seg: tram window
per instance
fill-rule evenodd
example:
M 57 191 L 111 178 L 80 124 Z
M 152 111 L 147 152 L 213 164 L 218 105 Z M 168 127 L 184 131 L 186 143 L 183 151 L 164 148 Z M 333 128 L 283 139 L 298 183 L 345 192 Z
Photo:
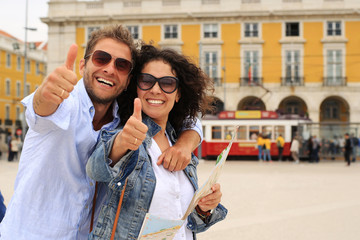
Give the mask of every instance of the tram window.
M 274 130 L 275 138 L 276 138 L 281 134 L 284 138 L 285 136 L 285 127 L 283 126 L 274 126 Z
M 234 129 L 234 127 L 232 126 L 225 126 L 224 129 L 224 134 L 225 140 L 231 140 L 232 138 L 233 133 Z
M 239 126 L 237 132 L 237 139 L 242 140 L 246 140 L 246 136 L 248 135 L 246 135 L 247 129 L 246 131 L 246 126 Z
M 249 139 L 252 140 L 256 140 L 259 133 L 259 126 L 249 126 Z
M 221 126 L 212 126 L 212 139 L 221 139 Z
M 262 134 L 264 137 L 268 137 L 268 138 L 272 139 L 272 126 L 262 126 Z

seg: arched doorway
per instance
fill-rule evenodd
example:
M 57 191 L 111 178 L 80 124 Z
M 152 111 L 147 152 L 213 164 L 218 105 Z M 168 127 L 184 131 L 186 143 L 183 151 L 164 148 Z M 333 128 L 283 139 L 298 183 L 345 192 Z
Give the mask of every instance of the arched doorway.
M 291 96 L 282 100 L 279 105 L 277 112 L 281 114 L 291 114 L 298 115 L 302 117 L 306 116 L 308 111 L 308 109 L 306 103 L 300 98 L 296 96 Z
M 266 110 L 265 104 L 264 103 L 260 98 L 253 96 L 248 96 L 250 97 L 246 97 L 240 101 L 237 107 L 237 110 Z

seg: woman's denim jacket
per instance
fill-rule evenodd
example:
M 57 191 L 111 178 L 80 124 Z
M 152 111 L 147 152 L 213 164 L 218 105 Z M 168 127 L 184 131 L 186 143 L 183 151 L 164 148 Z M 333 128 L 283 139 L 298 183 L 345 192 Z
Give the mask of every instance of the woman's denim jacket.
M 115 239 L 137 239 L 146 213 L 148 212 L 152 199 L 156 183 L 156 179 L 147 150 L 151 143 L 151 138 L 162 129 L 148 117 L 144 117 L 143 122 L 148 126 L 148 130 L 146 138 L 138 150 L 127 153 L 112 169 L 109 165 L 111 161 L 108 157 L 118 130 L 110 131 L 102 130 L 100 135 L 101 139 L 89 160 L 86 167 L 87 174 L 96 181 L 108 183 L 108 195 L 102 207 L 96 224 L 88 239 L 110 239 L 114 221 L 121 193 L 126 179 L 127 183 L 116 229 Z M 211 226 L 219 221 L 223 220 L 227 214 L 227 210 L 220 203 L 213 211 L 209 221 L 206 223 L 198 216 L 195 209 L 188 217 L 187 228 L 192 231 L 195 239 L 195 234 L 206 230 Z M 196 168 L 199 162 L 196 157 L 192 155 L 191 163 L 183 170 L 195 189 L 198 189 L 198 182 Z M 168 122 L 166 129 L 168 135 L 173 144 L 176 142 L 176 135 L 174 130 Z

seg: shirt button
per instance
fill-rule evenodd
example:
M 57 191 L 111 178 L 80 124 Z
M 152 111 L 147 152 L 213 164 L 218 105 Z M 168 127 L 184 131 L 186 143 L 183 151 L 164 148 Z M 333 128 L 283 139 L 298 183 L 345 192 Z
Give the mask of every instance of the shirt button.
M 93 183 L 91 181 L 90 184 L 91 188 L 93 185 Z
M 121 186 L 121 182 L 119 182 L 118 181 L 117 186 Z
M 87 203 L 85 206 L 85 209 L 89 208 L 88 207 Z

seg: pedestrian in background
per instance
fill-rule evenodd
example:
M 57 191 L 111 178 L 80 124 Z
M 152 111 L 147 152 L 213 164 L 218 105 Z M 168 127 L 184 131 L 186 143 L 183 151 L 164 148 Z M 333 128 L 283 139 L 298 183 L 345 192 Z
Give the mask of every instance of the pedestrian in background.
M 257 137 L 257 141 L 258 153 L 258 160 L 261 161 L 262 159 L 262 154 L 263 150 L 264 140 L 261 133 L 259 133 Z
M 267 161 L 271 162 L 272 161 L 270 152 L 271 146 L 271 141 L 269 136 L 265 136 L 267 137 L 264 137 L 264 145 L 265 149 L 263 149 L 264 153 L 264 160 L 265 162 L 267 158 Z
M 348 166 L 350 166 L 351 161 L 350 156 L 352 152 L 352 146 L 350 138 L 348 133 L 347 133 L 344 135 L 345 139 L 345 143 L 343 151 L 344 151 L 344 155 L 345 161 L 346 161 Z
M 8 161 L 12 161 L 13 157 L 13 155 L 11 151 L 11 145 L 12 135 L 10 132 L 7 137 L 8 153 Z
M 295 162 L 295 163 L 299 163 L 299 149 L 300 145 L 298 140 L 296 136 L 293 139 L 292 143 L 291 144 L 290 150 L 291 154 L 292 157 Z
M 357 153 L 357 149 L 359 144 L 359 140 L 354 134 L 353 132 L 351 135 L 351 137 L 352 149 L 352 162 L 356 162 Z
M 12 138 L 11 143 L 12 160 L 10 161 L 17 160 L 18 160 L 18 154 L 20 150 L 22 143 L 19 137 L 17 136 L 16 136 Z
M 284 144 L 285 142 L 283 136 L 282 138 L 282 134 L 279 134 L 278 138 L 276 140 L 278 151 L 278 157 L 279 161 L 282 161 L 283 152 Z

